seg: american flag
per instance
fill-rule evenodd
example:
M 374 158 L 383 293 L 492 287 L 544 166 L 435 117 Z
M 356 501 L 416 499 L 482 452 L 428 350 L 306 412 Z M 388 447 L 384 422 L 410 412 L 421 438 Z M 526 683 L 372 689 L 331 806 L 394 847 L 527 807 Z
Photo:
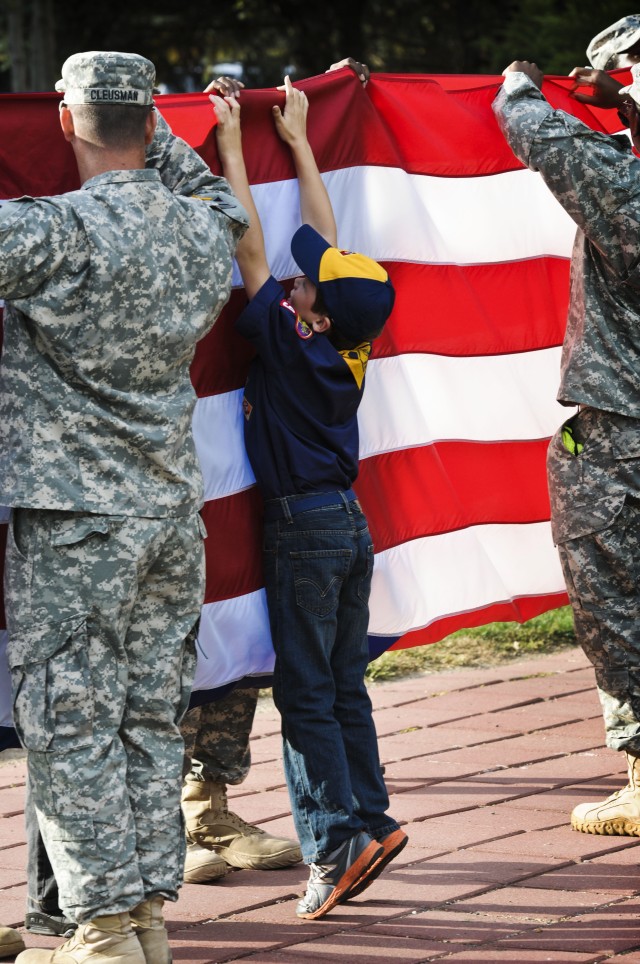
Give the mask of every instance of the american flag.
M 549 438 L 569 412 L 555 402 L 568 295 L 569 260 L 575 227 L 536 174 L 521 167 L 500 135 L 491 108 L 500 77 L 374 75 L 365 90 L 347 69 L 300 82 L 310 99 L 309 136 L 336 212 L 340 247 L 368 254 L 385 265 L 397 290 L 395 309 L 371 356 L 360 414 L 360 473 L 356 487 L 370 524 L 376 552 L 370 619 L 370 654 L 433 642 L 455 630 L 497 620 L 525 620 L 567 601 L 550 530 L 544 459 Z M 200 344 L 191 371 L 197 398 L 193 426 L 205 481 L 204 519 L 207 526 L 207 588 L 202 614 L 196 700 L 209 699 L 217 688 L 241 679 L 268 677 L 273 663 L 260 561 L 261 504 L 243 447 L 241 401 L 251 348 L 233 331 L 233 320 L 246 301 L 237 271 L 233 295 L 211 333 Z M 57 95 L 4 95 L 0 120 L 0 198 L 60 193 L 78 186 L 73 155 L 58 130 Z M 274 132 L 270 108 L 284 97 L 274 89 L 242 92 L 243 145 L 273 274 L 286 285 L 296 274 L 288 243 L 299 223 L 297 186 L 289 153 Z M 219 174 L 211 107 L 206 95 L 159 96 L 156 103 L 176 133 L 193 145 Z M 617 114 L 588 109 L 569 98 L 570 80 L 547 77 L 543 90 L 553 105 L 608 133 L 621 127 Z M 0 670 L 0 723 L 10 724 L 7 674 Z

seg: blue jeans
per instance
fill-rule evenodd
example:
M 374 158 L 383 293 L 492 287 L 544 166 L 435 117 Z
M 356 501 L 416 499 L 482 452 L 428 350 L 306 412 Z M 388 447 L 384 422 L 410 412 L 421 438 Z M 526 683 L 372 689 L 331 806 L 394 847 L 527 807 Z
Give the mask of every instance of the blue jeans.
M 283 507 L 283 518 L 265 523 L 264 546 L 265 580 L 275 659 L 273 697 L 281 715 L 285 770 L 295 825 L 305 863 L 320 862 L 339 846 L 363 829 L 379 838 L 399 827 L 386 813 L 389 801 L 382 774 L 370 700 L 363 679 L 369 656 L 367 640 L 369 613 L 368 605 L 373 567 L 373 548 L 365 517 L 356 501 L 350 502 L 338 491 L 332 504 L 295 513 L 296 495 L 277 502 Z

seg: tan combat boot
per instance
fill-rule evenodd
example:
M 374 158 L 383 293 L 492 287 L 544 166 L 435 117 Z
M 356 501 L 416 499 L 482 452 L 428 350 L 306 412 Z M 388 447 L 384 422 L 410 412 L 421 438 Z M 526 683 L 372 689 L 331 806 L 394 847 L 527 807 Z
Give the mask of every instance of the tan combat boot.
M 202 846 L 195 840 L 192 840 L 187 831 L 187 843 L 184 873 L 184 883 L 206 883 L 214 881 L 225 875 L 229 869 L 229 865 L 215 851 Z
M 0 958 L 13 956 L 24 950 L 25 946 L 21 936 L 18 931 L 6 926 L 0 926 Z
M 596 834 L 625 835 L 640 836 L 640 758 L 626 752 L 628 768 L 628 783 L 626 787 L 614 793 L 604 801 L 582 804 L 575 807 L 571 815 L 572 828 L 579 831 Z
M 156 896 L 143 902 L 130 912 L 131 925 L 142 948 L 146 964 L 172 964 L 172 957 L 162 911 L 164 900 L 161 896 Z
M 262 870 L 284 868 L 299 862 L 302 858 L 299 846 L 296 841 L 269 835 L 259 828 L 249 824 L 228 809 L 226 788 L 225 784 L 196 778 L 190 773 L 183 782 L 182 805 L 185 818 L 188 838 L 204 847 L 214 851 L 230 865 L 237 868 Z
M 82 964 L 86 961 L 93 961 L 106 964 L 147 964 L 142 948 L 132 928 L 129 913 L 102 916 L 79 925 L 74 935 L 56 950 L 28 949 L 16 957 L 16 964 Z

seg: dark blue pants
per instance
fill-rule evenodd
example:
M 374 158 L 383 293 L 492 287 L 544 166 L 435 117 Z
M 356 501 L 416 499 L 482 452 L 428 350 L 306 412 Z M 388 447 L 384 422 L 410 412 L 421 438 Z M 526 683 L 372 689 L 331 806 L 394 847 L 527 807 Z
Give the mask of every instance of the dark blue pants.
M 305 863 L 319 862 L 362 828 L 379 838 L 396 829 L 398 824 L 385 814 L 390 802 L 382 775 L 371 704 L 363 678 L 369 658 L 367 636 L 369 613 L 368 605 L 373 569 L 373 547 L 365 517 L 356 501 L 350 502 L 338 491 L 332 504 L 295 513 L 296 503 L 304 498 L 295 496 L 278 501 L 283 517 L 272 521 L 274 504 L 267 503 L 264 542 L 265 581 L 275 656 L 273 696 L 282 717 L 284 764 L 295 824 Z

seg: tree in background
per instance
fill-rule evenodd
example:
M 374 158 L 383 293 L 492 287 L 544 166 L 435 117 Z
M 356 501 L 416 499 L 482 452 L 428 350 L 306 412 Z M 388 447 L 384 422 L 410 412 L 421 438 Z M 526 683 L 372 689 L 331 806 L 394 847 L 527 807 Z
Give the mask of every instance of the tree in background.
M 116 49 L 139 52 L 155 62 L 160 82 L 175 90 L 200 90 L 211 77 L 216 64 L 229 61 L 241 63 L 250 86 L 275 86 L 288 69 L 298 78 L 323 72 L 334 61 L 348 55 L 368 63 L 376 71 L 411 73 L 498 73 L 514 58 L 534 59 L 548 73 L 567 73 L 573 66 L 585 64 L 585 47 L 592 36 L 630 10 L 627 3 L 566 0 L 393 0 L 270 0 L 219 0 L 208 13 L 200 0 L 141 0 L 79 5 L 75 0 L 0 0 L 0 72 L 0 90 L 51 90 L 66 56 L 79 50 Z
M 51 88 L 51 76 L 54 69 L 54 17 L 52 0 L 3 0 L 1 8 L 3 15 L 0 36 L 0 69 L 4 68 L 10 77 L 10 89 L 15 90 L 38 90 Z
M 631 13 L 637 13 L 637 8 L 623 0 L 604 3 L 593 0 L 570 0 L 563 2 L 556 0 L 520 0 L 517 12 L 508 20 L 499 36 L 494 56 L 501 69 L 515 59 L 526 59 L 536 62 L 546 73 L 565 74 L 575 66 L 587 66 L 586 47 L 593 36 L 622 17 Z

